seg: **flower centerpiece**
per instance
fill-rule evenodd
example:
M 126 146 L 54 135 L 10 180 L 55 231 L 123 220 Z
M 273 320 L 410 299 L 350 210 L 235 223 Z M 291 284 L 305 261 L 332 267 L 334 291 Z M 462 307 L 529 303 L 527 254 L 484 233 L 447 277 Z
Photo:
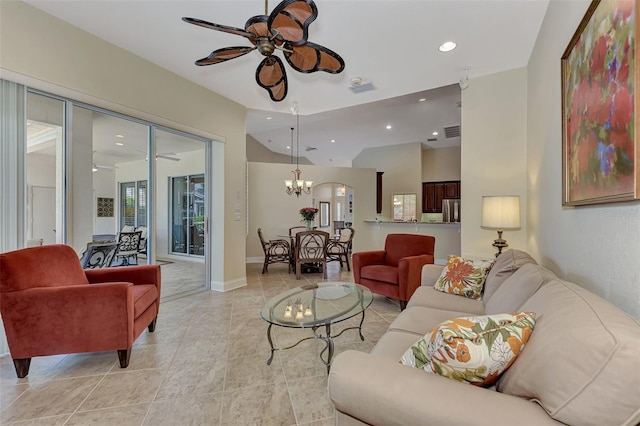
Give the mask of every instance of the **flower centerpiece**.
M 306 222 L 306 226 L 307 230 L 312 230 L 312 228 L 313 222 L 318 211 L 318 209 L 313 207 L 305 207 L 301 209 L 300 210 L 300 214 L 302 218 L 301 222 Z

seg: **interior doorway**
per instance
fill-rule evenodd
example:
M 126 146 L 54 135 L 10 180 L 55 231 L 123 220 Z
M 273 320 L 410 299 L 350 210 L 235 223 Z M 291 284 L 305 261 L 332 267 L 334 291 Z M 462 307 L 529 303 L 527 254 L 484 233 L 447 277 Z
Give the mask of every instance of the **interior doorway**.
M 315 206 L 322 209 L 322 213 L 317 225 L 319 229 L 329 233 L 335 236 L 339 235 L 342 229 L 352 226 L 354 212 L 353 208 L 354 204 L 354 189 L 351 187 L 342 183 L 331 182 L 317 185 L 313 187 L 313 195 Z M 328 215 L 323 213 L 328 211 Z

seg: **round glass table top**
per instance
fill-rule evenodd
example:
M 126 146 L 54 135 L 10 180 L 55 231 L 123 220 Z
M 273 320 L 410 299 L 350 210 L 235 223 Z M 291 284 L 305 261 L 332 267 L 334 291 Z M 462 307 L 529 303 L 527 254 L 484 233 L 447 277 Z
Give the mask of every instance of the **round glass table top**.
M 270 299 L 262 309 L 261 315 L 264 320 L 272 324 L 286 327 L 303 328 L 309 328 L 323 326 L 339 322 L 360 314 L 372 304 L 373 296 L 369 289 L 354 283 L 344 282 L 322 282 L 315 284 L 310 284 L 288 290 Z

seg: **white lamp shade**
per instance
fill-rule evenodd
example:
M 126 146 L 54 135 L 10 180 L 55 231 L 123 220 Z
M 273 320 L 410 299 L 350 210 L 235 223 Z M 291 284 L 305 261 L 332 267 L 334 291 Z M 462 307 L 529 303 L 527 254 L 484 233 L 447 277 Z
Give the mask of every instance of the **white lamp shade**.
M 291 188 L 293 185 L 293 181 L 291 180 L 285 180 L 285 185 L 287 188 Z
M 483 196 L 482 209 L 482 221 L 481 226 L 486 228 L 501 229 L 515 229 L 520 228 L 520 200 L 519 196 Z

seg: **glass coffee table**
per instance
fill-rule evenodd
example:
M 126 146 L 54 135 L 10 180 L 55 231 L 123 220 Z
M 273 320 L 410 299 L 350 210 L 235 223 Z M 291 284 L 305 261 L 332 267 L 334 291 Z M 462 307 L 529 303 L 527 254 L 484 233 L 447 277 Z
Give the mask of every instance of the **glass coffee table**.
M 284 350 L 293 348 L 302 342 L 311 339 L 321 339 L 327 344 L 320 354 L 321 361 L 326 365 L 329 372 L 334 352 L 333 338 L 340 336 L 345 330 L 358 329 L 361 340 L 365 340 L 362 334 L 362 327 L 366 309 L 372 304 L 373 296 L 369 289 L 354 283 L 342 282 L 324 282 L 298 287 L 279 294 L 268 301 L 261 311 L 262 318 L 269 323 L 267 335 L 272 352 L 266 364 L 271 365 L 275 350 Z M 273 325 L 284 327 L 313 330 L 313 336 L 302 339 L 290 346 L 282 348 L 274 348 L 271 332 Z M 359 326 L 345 328 L 338 334 L 332 337 L 331 332 L 332 325 L 356 316 L 362 315 Z M 326 361 L 322 356 L 327 351 Z M 323 326 L 325 330 L 325 335 L 321 330 Z

